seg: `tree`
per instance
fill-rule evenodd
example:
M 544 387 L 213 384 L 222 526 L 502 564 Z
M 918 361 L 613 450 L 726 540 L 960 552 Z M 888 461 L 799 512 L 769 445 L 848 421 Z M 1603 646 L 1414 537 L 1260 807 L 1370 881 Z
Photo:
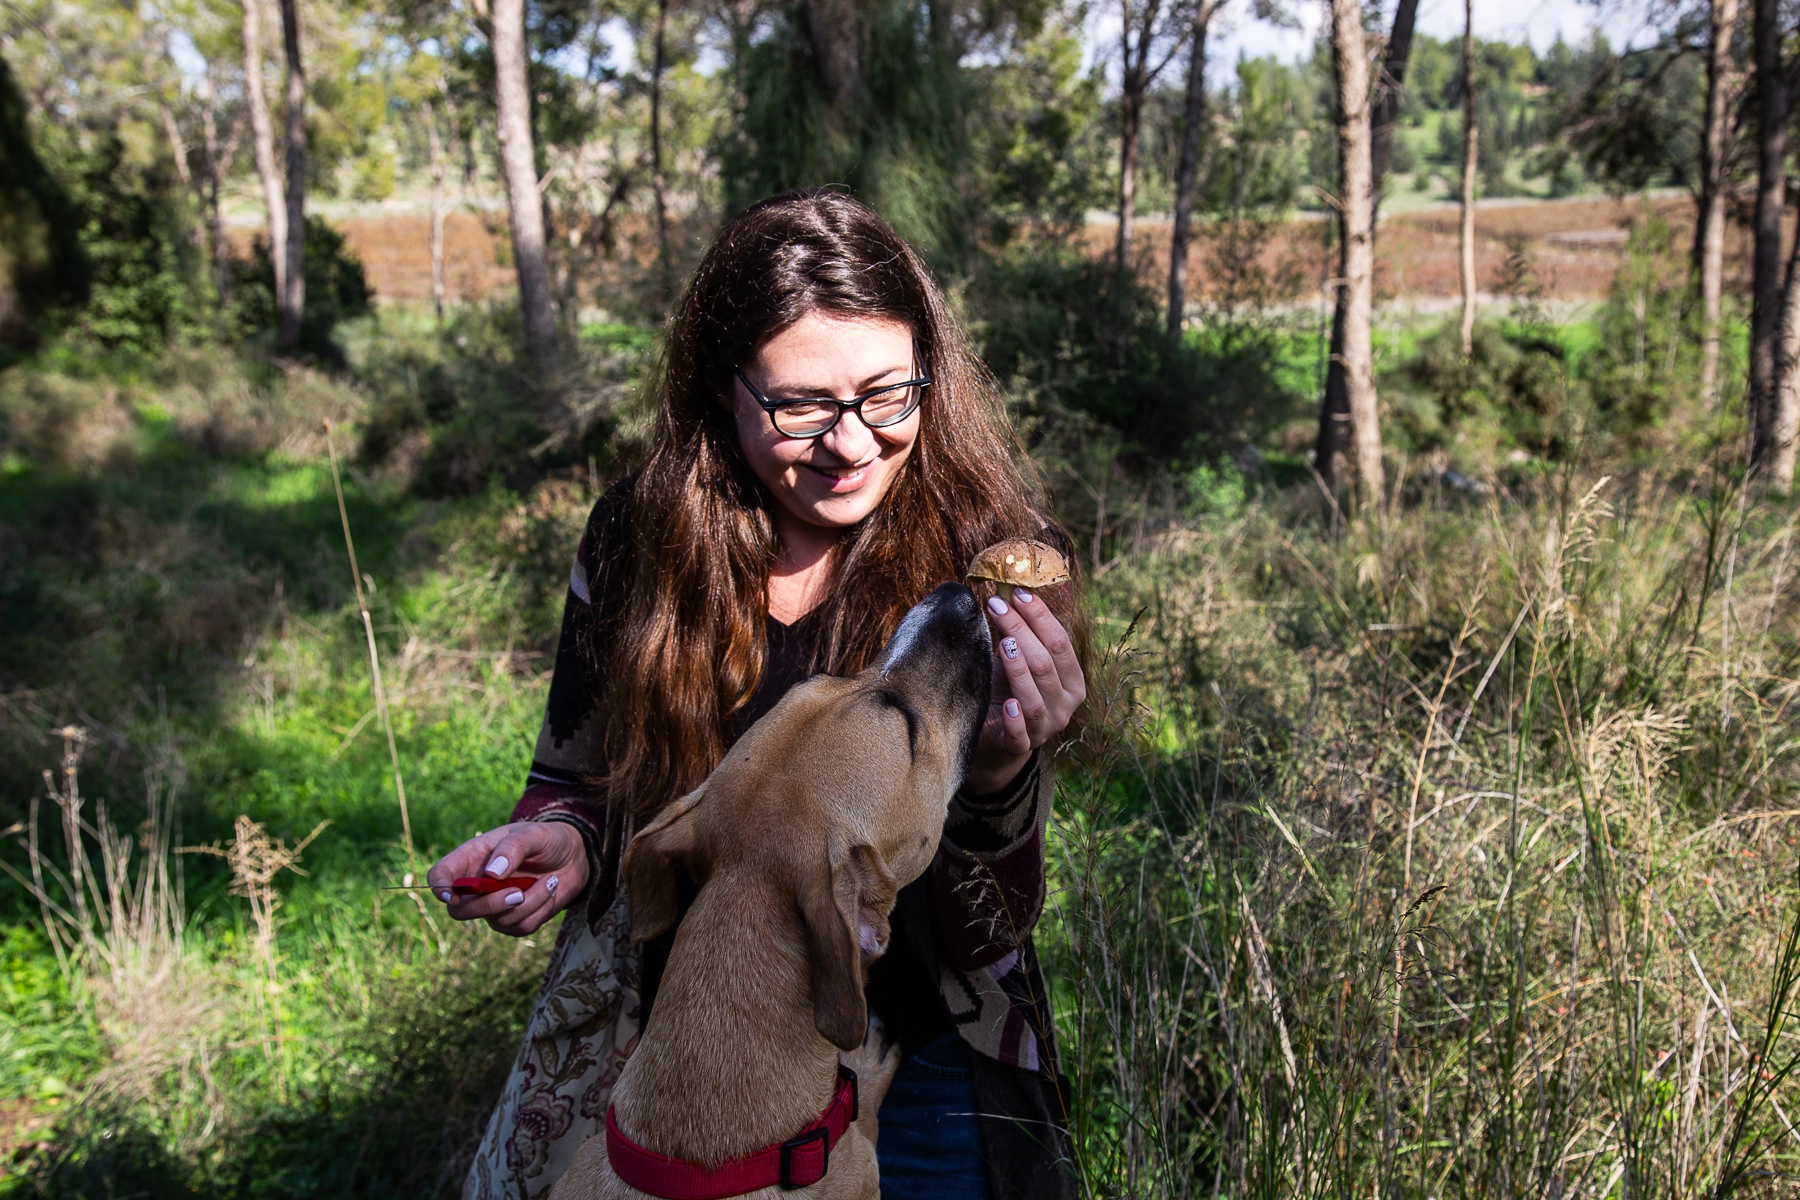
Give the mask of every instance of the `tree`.
M 666 43 L 669 0 L 657 0 L 656 15 L 653 39 L 653 64 L 650 91 L 650 129 L 652 185 L 658 252 L 658 299 L 663 305 L 671 302 L 673 290 L 672 266 L 668 227 L 662 117 L 664 79 L 667 62 Z
M 1171 342 L 1179 339 L 1185 314 L 1187 290 L 1187 271 L 1192 210 L 1197 189 L 1201 134 L 1206 122 L 1206 87 L 1205 66 L 1208 29 L 1221 4 L 1221 0 L 1198 0 L 1194 9 L 1190 34 L 1190 56 L 1184 108 L 1183 136 L 1174 197 L 1170 251 L 1167 328 Z
M 523 0 L 493 0 L 491 45 L 494 60 L 498 135 L 510 216 L 527 358 L 544 377 L 556 376 L 560 363 L 555 302 L 551 290 L 542 199 L 539 191 L 532 124 Z
M 302 52 L 297 0 L 281 0 L 284 50 L 286 62 L 286 213 L 285 272 L 278 286 L 278 348 L 290 353 L 299 347 L 305 302 L 305 248 L 306 232 L 305 205 L 308 142 L 306 124 L 307 85 Z
M 205 191 L 204 199 L 208 220 L 214 267 L 215 286 L 222 304 L 229 304 L 231 297 L 231 253 L 223 218 L 221 199 L 222 191 L 237 155 L 241 124 L 237 119 L 230 121 L 227 134 L 221 139 L 218 126 L 216 91 L 212 82 L 213 66 L 210 61 L 199 85 L 202 127 L 202 163 Z
M 30 346 L 40 334 L 34 326 L 51 309 L 84 305 L 89 297 L 91 268 L 79 236 L 84 217 L 53 173 L 44 164 L 33 145 L 28 120 L 28 103 L 6 59 L 0 56 L 0 215 L 0 345 Z
M 804 7 L 808 32 L 821 79 L 828 97 L 841 119 L 847 108 L 859 98 L 864 89 L 863 30 L 856 0 L 805 0 Z
M 1698 206 L 1694 244 L 1695 269 L 1701 286 L 1702 328 L 1701 401 L 1709 407 L 1716 398 L 1719 351 L 1725 209 L 1723 195 L 1730 130 L 1731 108 L 1735 98 L 1736 78 L 1731 51 L 1738 18 L 1738 0 L 1711 0 L 1705 119 L 1702 138 Z
M 1345 293 L 1342 351 L 1337 355 L 1345 375 L 1359 496 L 1365 506 L 1379 503 L 1383 482 L 1372 345 L 1374 187 L 1372 153 L 1372 121 L 1367 43 L 1359 0 L 1332 0 L 1332 55 L 1336 78 L 1340 189 L 1338 198 L 1343 230 L 1341 290 Z
M 1782 222 L 1784 198 L 1788 97 L 1781 52 L 1783 36 L 1779 0 L 1755 0 L 1753 34 L 1755 45 L 1757 111 L 1758 185 L 1754 222 L 1750 378 L 1749 382 L 1750 432 L 1748 455 L 1752 467 L 1761 463 L 1772 442 L 1779 368 L 1782 277 Z
M 264 201 L 270 248 L 275 274 L 275 293 L 278 301 L 287 295 L 288 257 L 285 250 L 288 244 L 287 212 L 280 172 L 275 156 L 273 127 L 265 89 L 260 7 L 263 0 L 242 0 L 243 19 L 242 28 L 246 101 L 251 123 L 253 152 Z
M 1162 0 L 1143 0 L 1134 18 L 1132 0 L 1121 0 L 1122 21 L 1120 39 L 1122 62 L 1120 108 L 1121 131 L 1120 149 L 1119 216 L 1115 254 L 1117 266 L 1122 270 L 1128 268 L 1135 207 L 1137 163 L 1143 111 L 1148 92 L 1172 55 L 1165 53 L 1159 62 L 1151 61 L 1165 37 L 1165 15 Z
M 447 294 L 444 260 L 445 221 L 451 204 L 447 195 L 446 185 L 448 158 L 439 125 L 437 106 L 428 99 L 421 101 L 421 111 L 427 139 L 428 167 L 431 182 L 428 248 L 430 261 L 432 298 L 436 320 L 442 325 Z
M 1800 236 L 1796 236 L 1787 264 L 1781 316 L 1779 374 L 1770 422 L 1767 465 L 1770 489 L 1779 495 L 1787 495 L 1791 489 L 1795 470 L 1797 444 L 1800 440 Z
M 1474 229 L 1479 126 L 1477 114 L 1473 18 L 1473 0 L 1465 0 L 1465 29 L 1462 45 L 1464 103 L 1463 164 L 1461 187 L 1460 266 L 1462 297 L 1460 340 L 1462 354 L 1466 359 L 1472 354 L 1476 291 Z
M 1384 183 L 1391 159 L 1395 128 L 1405 89 L 1417 12 L 1418 0 L 1401 0 L 1396 8 L 1393 25 L 1381 62 L 1381 75 L 1377 90 L 1373 120 L 1372 166 L 1373 202 L 1378 213 Z
M 1338 272 L 1325 391 L 1321 398 L 1319 426 L 1315 444 L 1315 465 L 1328 491 L 1335 493 L 1338 483 L 1338 466 L 1346 431 L 1351 419 L 1350 392 L 1344 359 L 1349 293 L 1341 282 L 1348 274 L 1346 255 L 1348 247 L 1347 214 L 1340 195 L 1338 215 L 1339 251 Z M 1383 180 L 1391 154 L 1393 130 L 1405 84 L 1417 14 L 1417 0 L 1400 0 L 1382 63 L 1381 85 L 1372 126 L 1370 205 L 1369 227 L 1372 233 Z

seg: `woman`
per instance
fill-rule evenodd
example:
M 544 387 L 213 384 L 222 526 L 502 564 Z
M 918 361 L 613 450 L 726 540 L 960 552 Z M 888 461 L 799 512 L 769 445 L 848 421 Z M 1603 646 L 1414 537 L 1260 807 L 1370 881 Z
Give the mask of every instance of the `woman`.
M 1010 449 L 992 389 L 921 262 L 882 219 L 843 194 L 814 191 L 771 198 L 729 222 L 702 261 L 669 328 L 654 448 L 641 474 L 614 486 L 596 505 L 576 556 L 547 710 L 525 793 L 508 824 L 452 850 L 427 876 L 453 916 L 524 936 L 568 908 L 526 1039 L 465 1185 L 465 1198 L 541 1197 L 604 1118 L 610 1089 L 651 1010 L 671 935 L 634 947 L 617 874 L 622 848 L 647 815 L 700 783 L 734 740 L 792 685 L 816 672 L 852 673 L 870 662 L 910 606 L 986 546 L 1009 536 L 1051 537 Z M 1054 787 L 1048 758 L 1086 694 L 1073 597 L 1040 598 L 1023 591 L 988 606 L 996 643 L 996 698 L 931 870 L 899 896 L 889 953 L 872 968 L 868 1000 L 905 1056 L 881 1111 L 880 1165 L 886 1198 L 1049 1200 L 1075 1195 L 1047 999 L 1029 936 L 1044 902 L 1044 831 Z M 456 901 L 446 889 L 454 877 L 536 875 L 530 889 Z

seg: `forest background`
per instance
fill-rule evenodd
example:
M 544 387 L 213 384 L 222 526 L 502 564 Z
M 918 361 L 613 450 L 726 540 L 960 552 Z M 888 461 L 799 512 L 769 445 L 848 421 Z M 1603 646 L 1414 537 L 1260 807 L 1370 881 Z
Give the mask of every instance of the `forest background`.
M 1418 5 L 1328 4 L 1313 53 L 1296 61 L 1217 54 L 1221 33 L 1310 14 L 1248 0 L 595 0 L 0 0 L 0 1042 L 0 1193 L 73 1197 L 454 1195 L 514 1051 L 549 945 L 451 926 L 396 885 L 511 806 L 538 722 L 570 554 L 594 496 L 642 455 L 662 320 L 713 229 L 741 206 L 782 187 L 840 184 L 869 201 L 918 246 L 953 297 L 1083 558 L 1100 634 L 1092 732 L 1062 763 L 1044 943 L 1085 1195 L 1791 1195 L 1800 1177 L 1800 917 L 1792 459 L 1800 408 L 1800 284 L 1787 175 L 1800 11 L 1772 0 L 1632 9 L 1633 47 L 1440 40 L 1414 30 Z

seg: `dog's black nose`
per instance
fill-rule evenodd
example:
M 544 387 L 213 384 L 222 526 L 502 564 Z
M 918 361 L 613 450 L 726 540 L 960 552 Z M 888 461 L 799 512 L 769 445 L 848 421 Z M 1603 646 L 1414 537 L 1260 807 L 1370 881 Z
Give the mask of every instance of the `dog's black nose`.
M 984 706 L 990 682 L 991 633 L 973 593 L 961 583 L 946 583 L 939 586 L 906 615 L 882 654 L 881 673 L 885 676 L 905 676 L 918 671 L 931 673 L 939 683 L 948 683 L 971 695 L 978 693 Z
M 962 584 L 951 582 L 940 585 L 906 615 L 890 640 L 882 655 L 882 672 L 889 673 L 919 655 L 947 645 L 960 645 L 975 641 L 988 653 L 992 637 L 970 589 Z

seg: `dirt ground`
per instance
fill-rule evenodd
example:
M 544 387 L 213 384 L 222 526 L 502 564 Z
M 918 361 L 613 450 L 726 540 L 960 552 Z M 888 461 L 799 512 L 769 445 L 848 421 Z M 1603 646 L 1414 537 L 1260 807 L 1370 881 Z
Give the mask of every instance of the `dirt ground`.
M 1623 255 L 1630 226 L 1647 205 L 1673 228 L 1673 253 L 1684 256 L 1691 241 L 1695 206 L 1686 195 L 1648 201 L 1598 198 L 1478 206 L 1476 217 L 1476 274 L 1478 291 L 1487 296 L 1509 291 L 1504 275 L 1515 248 L 1520 247 L 1545 301 L 1588 301 L 1606 295 Z M 1460 296 L 1459 211 L 1453 207 L 1407 213 L 1382 220 L 1376 239 L 1376 292 L 1378 300 L 1443 300 Z M 1325 243 L 1326 223 L 1315 217 L 1288 221 L 1271 230 L 1256 254 L 1242 256 L 1240 295 L 1278 302 L 1315 298 L 1336 259 Z M 1224 231 L 1215 227 L 1201 230 L 1192 255 L 1190 299 L 1213 302 L 1224 300 L 1228 243 Z M 1134 250 L 1140 273 L 1159 284 L 1167 277 L 1168 223 L 1141 219 L 1134 227 Z M 1726 254 L 1726 290 L 1747 286 L 1750 240 L 1747 227 L 1729 226 Z M 1116 224 L 1088 227 L 1086 240 L 1096 253 L 1110 253 L 1116 241 Z
M 1502 274 L 1515 245 L 1523 245 L 1545 300 L 1586 301 L 1605 295 L 1623 254 L 1627 228 L 1647 203 L 1675 230 L 1675 252 L 1684 252 L 1691 236 L 1694 206 L 1688 197 L 1677 196 L 1648 201 L 1587 198 L 1552 202 L 1483 205 L 1477 212 L 1477 274 L 1479 290 L 1488 294 L 1506 291 Z M 1380 299 L 1441 300 L 1459 296 L 1458 213 L 1453 207 L 1405 214 L 1383 220 L 1377 240 L 1377 294 Z M 1240 241 L 1239 301 L 1289 302 L 1314 298 L 1329 266 L 1324 223 L 1315 217 L 1290 220 L 1274 227 L 1260 241 Z M 362 259 L 377 295 L 383 299 L 425 300 L 431 297 L 427 217 L 421 214 L 351 217 L 338 222 L 350 245 Z M 446 275 L 450 301 L 481 299 L 513 285 L 505 214 L 460 212 L 449 216 L 446 228 Z M 1201 230 L 1192 260 L 1190 298 L 1213 303 L 1225 299 L 1231 254 L 1227 230 L 1212 226 Z M 1142 218 L 1133 231 L 1137 263 L 1146 280 L 1160 285 L 1167 273 L 1167 221 Z M 1749 230 L 1733 225 L 1727 248 L 1728 290 L 1748 270 Z M 1086 228 L 1086 240 L 1096 254 L 1112 251 L 1116 226 L 1096 223 Z M 246 247 L 254 230 L 236 231 Z

